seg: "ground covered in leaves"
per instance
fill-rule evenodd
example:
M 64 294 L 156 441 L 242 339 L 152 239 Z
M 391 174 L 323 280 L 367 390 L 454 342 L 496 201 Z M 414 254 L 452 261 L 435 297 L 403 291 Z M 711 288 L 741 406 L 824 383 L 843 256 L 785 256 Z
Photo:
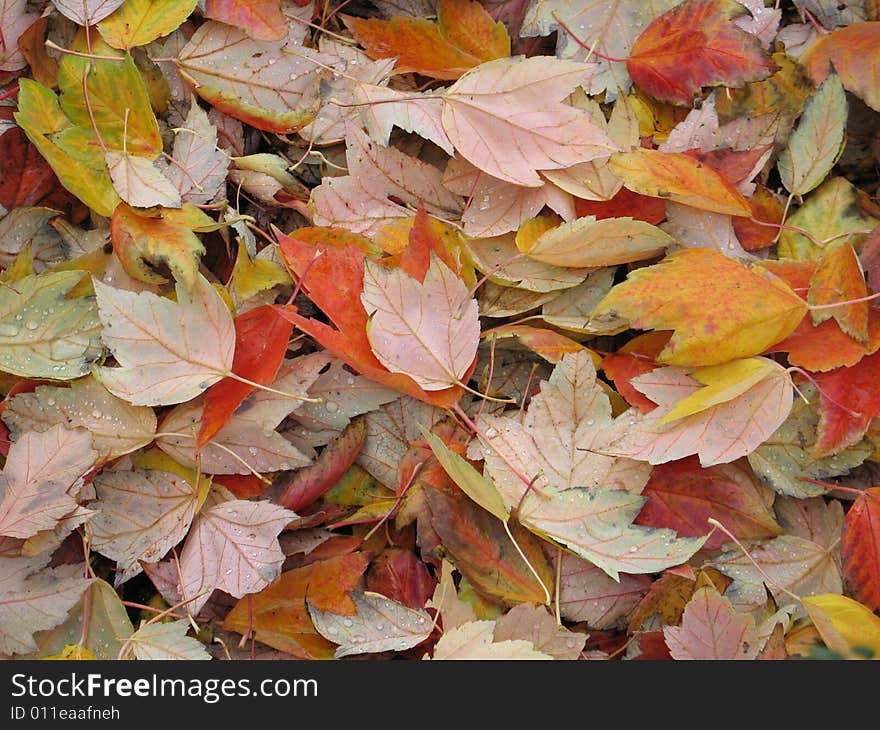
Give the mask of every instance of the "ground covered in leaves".
M 858 658 L 880 655 L 880 209 L 880 4 L 875 0 L 582 0 L 206 0 L 0 0 L 0 453 L 0 656 L 96 658 L 709 659 Z

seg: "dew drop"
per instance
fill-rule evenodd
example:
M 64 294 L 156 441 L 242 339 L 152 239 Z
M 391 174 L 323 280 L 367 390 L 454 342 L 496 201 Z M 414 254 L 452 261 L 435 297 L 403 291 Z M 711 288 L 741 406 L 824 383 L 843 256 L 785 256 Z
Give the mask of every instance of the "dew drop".
M 338 404 L 332 401 L 328 401 L 325 406 L 326 410 L 330 413 L 336 413 L 339 409 Z
M 353 622 L 352 620 L 347 618 L 343 622 L 345 626 L 349 628 L 353 626 Z

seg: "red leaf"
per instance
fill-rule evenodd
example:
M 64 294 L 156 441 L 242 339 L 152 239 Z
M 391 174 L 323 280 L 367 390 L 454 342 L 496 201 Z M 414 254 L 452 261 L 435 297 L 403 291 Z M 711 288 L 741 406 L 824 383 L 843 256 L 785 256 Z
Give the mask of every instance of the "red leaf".
M 765 497 L 767 490 L 755 479 L 750 470 L 732 464 L 701 469 L 697 457 L 688 458 L 655 466 L 642 493 L 649 498 L 634 523 L 650 527 L 667 527 L 675 530 L 679 535 L 696 537 L 705 534 L 710 527 L 706 520 L 711 517 L 717 519 L 741 539 L 772 537 L 781 534 L 781 529 L 775 520 Z M 704 545 L 706 549 L 719 549 L 729 538 L 722 533 L 714 533 Z
M 308 506 L 332 488 L 353 463 L 359 454 L 366 436 L 366 422 L 362 417 L 352 421 L 343 432 L 327 445 L 312 465 L 298 470 L 292 476 L 282 495 L 277 499 L 277 503 L 297 512 Z
M 253 38 L 258 40 L 275 41 L 284 39 L 288 31 L 285 18 L 278 0 L 206 0 L 205 16 L 240 28 Z
M 880 610 L 880 486 L 866 489 L 856 500 L 846 515 L 841 542 L 841 548 L 846 578 L 854 590 L 855 598 L 875 611 Z
M 691 0 L 675 7 L 652 22 L 635 41 L 626 65 L 635 84 L 656 99 L 682 105 L 690 105 L 703 86 L 721 86 L 740 87 L 749 82 L 766 78 L 777 70 L 756 37 L 742 30 L 730 21 L 747 12 L 743 6 L 730 0 Z
M 364 255 L 360 246 L 350 243 L 341 247 L 320 245 L 314 246 L 275 230 L 283 259 L 288 269 L 297 280 L 305 275 L 302 285 L 305 292 L 328 317 L 335 327 L 298 314 L 294 308 L 273 304 L 274 310 L 315 339 L 334 355 L 359 372 L 375 381 L 418 399 L 441 408 L 450 407 L 460 399 L 463 390 L 458 387 L 426 392 L 407 375 L 389 372 L 373 354 L 366 332 L 368 317 L 360 299 L 363 287 Z
M 866 280 L 871 290 L 875 291 L 880 291 L 880 227 L 877 227 L 867 236 L 862 245 L 859 254 L 860 261 L 865 274 Z
M 575 202 L 575 210 L 578 217 L 593 215 L 599 220 L 627 216 L 656 225 L 666 218 L 665 201 L 661 198 L 645 196 L 634 192 L 624 187 L 611 200 L 601 201 L 594 201 L 577 198 Z
M 248 499 L 261 496 L 267 488 L 267 484 L 263 480 L 252 474 L 238 475 L 240 474 L 229 474 L 227 475 L 214 475 L 213 479 L 213 483 L 222 485 L 231 492 L 239 499 Z
M 430 574 L 425 565 L 412 551 L 394 547 L 386 549 L 372 562 L 366 576 L 366 588 L 412 608 L 423 608 L 433 593 L 437 582 Z
M 410 277 L 422 282 L 430 264 L 430 255 L 432 251 L 453 271 L 458 271 L 458 266 L 434 228 L 430 224 L 430 219 L 420 200 L 419 208 L 415 217 L 409 236 L 409 245 L 401 254 L 399 265 Z
M 863 358 L 855 365 L 815 375 L 820 389 L 820 419 L 815 450 L 817 455 L 822 456 L 834 453 L 861 440 L 874 417 L 880 414 L 880 351 Z M 861 415 L 855 416 L 836 405 L 834 400 Z
M 278 315 L 273 307 L 265 305 L 248 311 L 235 318 L 236 343 L 232 369 L 235 374 L 263 385 L 268 385 L 273 381 L 283 360 L 292 330 L 292 323 Z M 225 378 L 207 390 L 201 428 L 197 444 L 198 448 L 209 442 L 224 426 L 247 396 L 255 390 L 254 386 L 229 378 Z
M 752 149 L 738 151 L 728 147 L 705 151 L 697 149 L 686 151 L 685 153 L 707 164 L 733 183 L 738 183 L 748 178 L 758 163 L 772 145 L 766 145 Z

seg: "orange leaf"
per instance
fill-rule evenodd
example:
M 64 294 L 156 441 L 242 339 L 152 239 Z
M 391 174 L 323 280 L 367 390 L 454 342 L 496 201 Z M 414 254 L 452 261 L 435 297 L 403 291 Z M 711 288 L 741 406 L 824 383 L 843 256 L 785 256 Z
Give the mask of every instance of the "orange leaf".
M 510 39 L 503 23 L 496 23 L 477 1 L 471 0 L 440 0 L 437 7 L 438 22 L 434 23 L 418 18 L 395 16 L 389 20 L 365 19 L 344 16 L 344 22 L 370 57 L 376 59 L 398 57 L 396 72 L 403 73 L 414 71 L 433 78 L 451 80 L 459 78 L 464 72 L 484 62 L 510 56 Z
M 766 352 L 788 352 L 789 363 L 811 371 L 824 372 L 837 368 L 853 366 L 865 356 L 880 349 L 880 310 L 870 306 L 868 316 L 868 338 L 866 346 L 861 344 L 843 332 L 835 320 L 827 320 L 816 327 L 810 317 L 804 317 L 796 329 L 789 336 L 769 348 Z M 816 261 L 779 260 L 763 262 L 764 267 L 786 282 L 805 299 L 811 278 L 816 270 Z
M 880 610 L 880 487 L 873 487 L 865 490 L 856 500 L 846 515 L 841 542 L 841 550 L 846 578 L 854 590 L 855 597 L 874 611 Z
M 274 379 L 282 363 L 292 331 L 293 325 L 282 317 L 269 305 L 263 305 L 237 316 L 234 321 L 236 341 L 232 372 L 262 385 L 269 385 Z M 207 443 L 223 428 L 246 397 L 255 390 L 255 386 L 227 377 L 210 388 L 207 392 L 197 443 L 199 449 Z
M 418 399 L 441 408 L 449 407 L 461 398 L 462 388 L 455 387 L 429 392 L 422 389 L 407 375 L 391 372 L 381 364 L 373 353 L 366 333 L 368 318 L 360 299 L 365 268 L 363 251 L 358 245 L 350 244 L 343 247 L 313 246 L 300 240 L 294 235 L 288 236 L 276 230 L 282 257 L 289 271 L 298 280 L 309 270 L 302 282 L 304 290 L 312 300 L 328 317 L 335 327 L 299 314 L 292 308 L 273 304 L 277 312 L 322 344 L 327 350 L 359 372 L 375 381 Z
M 316 609 L 353 616 L 356 612 L 356 606 L 348 594 L 357 587 L 370 560 L 361 552 L 352 552 L 315 564 L 308 584 L 307 593 L 308 600 Z
M 691 0 L 675 7 L 652 22 L 635 41 L 627 61 L 627 69 L 635 84 L 655 98 L 681 105 L 691 105 L 703 86 L 719 86 L 740 87 L 749 82 L 766 78 L 777 69 L 755 36 L 742 30 L 731 21 L 747 12 L 743 6 L 730 0 Z
M 778 230 L 776 227 L 758 224 L 745 217 L 734 217 L 732 221 L 735 234 L 744 249 L 750 252 L 767 248 L 775 242 Z M 779 197 L 767 188 L 759 184 L 752 195 L 747 198 L 751 211 L 751 217 L 766 223 L 777 224 L 783 223 L 783 206 Z
M 508 324 L 486 330 L 481 334 L 481 339 L 490 340 L 511 337 L 549 362 L 555 364 L 559 362 L 565 354 L 585 350 L 584 346 L 564 335 L 549 329 L 532 327 L 527 325 Z M 598 367 L 599 357 L 592 353 L 595 363 Z
M 331 657 L 335 646 L 318 634 L 311 621 L 305 602 L 306 589 L 316 566 L 314 564 L 282 573 L 276 581 L 262 591 L 239 600 L 226 617 L 223 625 L 224 629 L 234 631 L 244 635 L 253 630 L 256 640 L 302 659 L 327 659 Z
M 751 216 L 751 211 L 748 202 L 730 181 L 708 165 L 684 153 L 670 153 L 646 149 L 638 149 L 630 152 L 614 153 L 608 163 L 610 170 L 623 181 L 625 187 L 639 194 L 667 199 L 707 211 L 736 216 Z
M 823 255 L 811 279 L 807 300 L 812 305 L 822 305 L 864 298 L 868 293 L 862 270 L 855 251 L 850 243 L 845 243 L 830 250 Z M 868 338 L 868 302 L 864 301 L 826 309 L 811 311 L 813 323 L 817 325 L 833 317 L 842 331 L 862 343 L 866 343 Z
M 616 285 L 594 310 L 592 320 L 601 321 L 606 318 L 627 320 L 636 329 L 674 329 L 674 334 L 657 359 L 674 365 L 693 366 L 713 365 L 758 354 L 786 337 L 797 327 L 807 310 L 803 301 L 781 279 L 738 263 L 713 250 L 701 248 L 690 248 L 673 252 L 658 264 L 631 272 L 626 281 Z
M 858 23 L 834 30 L 826 35 L 822 35 L 807 48 L 800 61 L 816 84 L 820 84 L 826 77 L 832 64 L 846 90 L 851 92 L 862 99 L 875 110 L 880 110 L 880 33 L 880 21 Z
M 612 199 L 601 201 L 596 201 L 580 199 L 575 199 L 575 210 L 577 217 L 595 216 L 598 220 L 629 216 L 637 220 L 641 220 L 656 225 L 666 218 L 665 203 L 662 199 L 640 195 L 624 187 Z
M 206 0 L 206 17 L 243 29 L 251 37 L 258 40 L 277 41 L 284 39 L 287 35 L 288 31 L 286 18 L 282 12 L 279 0 Z

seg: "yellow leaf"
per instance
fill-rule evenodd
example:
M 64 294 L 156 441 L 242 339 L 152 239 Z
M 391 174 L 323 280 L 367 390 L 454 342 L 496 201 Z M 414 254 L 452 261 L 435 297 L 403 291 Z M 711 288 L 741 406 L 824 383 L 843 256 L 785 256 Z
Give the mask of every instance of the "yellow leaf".
M 54 655 L 44 657 L 43 660 L 97 660 L 95 654 L 87 648 L 82 646 L 69 644 L 64 647 L 61 653 Z
M 854 659 L 853 649 L 869 649 L 873 654 L 873 658 L 880 658 L 880 617 L 876 616 L 869 608 L 854 600 L 839 594 L 823 594 L 802 599 L 803 604 L 824 642 L 832 650 Z
M 630 273 L 627 280 L 615 286 L 594 309 L 590 322 L 627 320 L 636 329 L 674 330 L 674 334 L 658 358 L 663 363 L 685 366 L 709 366 L 759 354 L 786 337 L 797 328 L 807 310 L 805 302 L 782 280 L 758 269 L 751 269 L 711 249 L 690 248 L 673 252 L 656 265 L 640 268 Z
M 194 10 L 197 0 L 127 0 L 115 12 L 97 24 L 98 31 L 108 44 L 119 49 L 128 50 L 148 43 L 170 33 L 183 23 Z
M 243 242 L 239 240 L 238 253 L 230 282 L 230 287 L 234 300 L 240 303 L 246 301 L 257 294 L 283 284 L 288 284 L 292 281 L 285 268 L 280 264 L 270 260 L 257 258 L 251 259 Z
M 557 215 L 541 215 L 528 220 L 521 224 L 515 237 L 515 243 L 517 248 L 520 252 L 527 253 L 532 249 L 537 241 L 546 233 L 554 229 L 560 225 L 562 221 Z
M 705 386 L 691 395 L 680 400 L 668 414 L 658 421 L 659 425 L 703 411 L 711 407 L 734 399 L 768 376 L 771 372 L 781 368 L 775 362 L 766 358 L 753 357 L 735 360 L 721 364 L 699 368 L 688 375 Z

